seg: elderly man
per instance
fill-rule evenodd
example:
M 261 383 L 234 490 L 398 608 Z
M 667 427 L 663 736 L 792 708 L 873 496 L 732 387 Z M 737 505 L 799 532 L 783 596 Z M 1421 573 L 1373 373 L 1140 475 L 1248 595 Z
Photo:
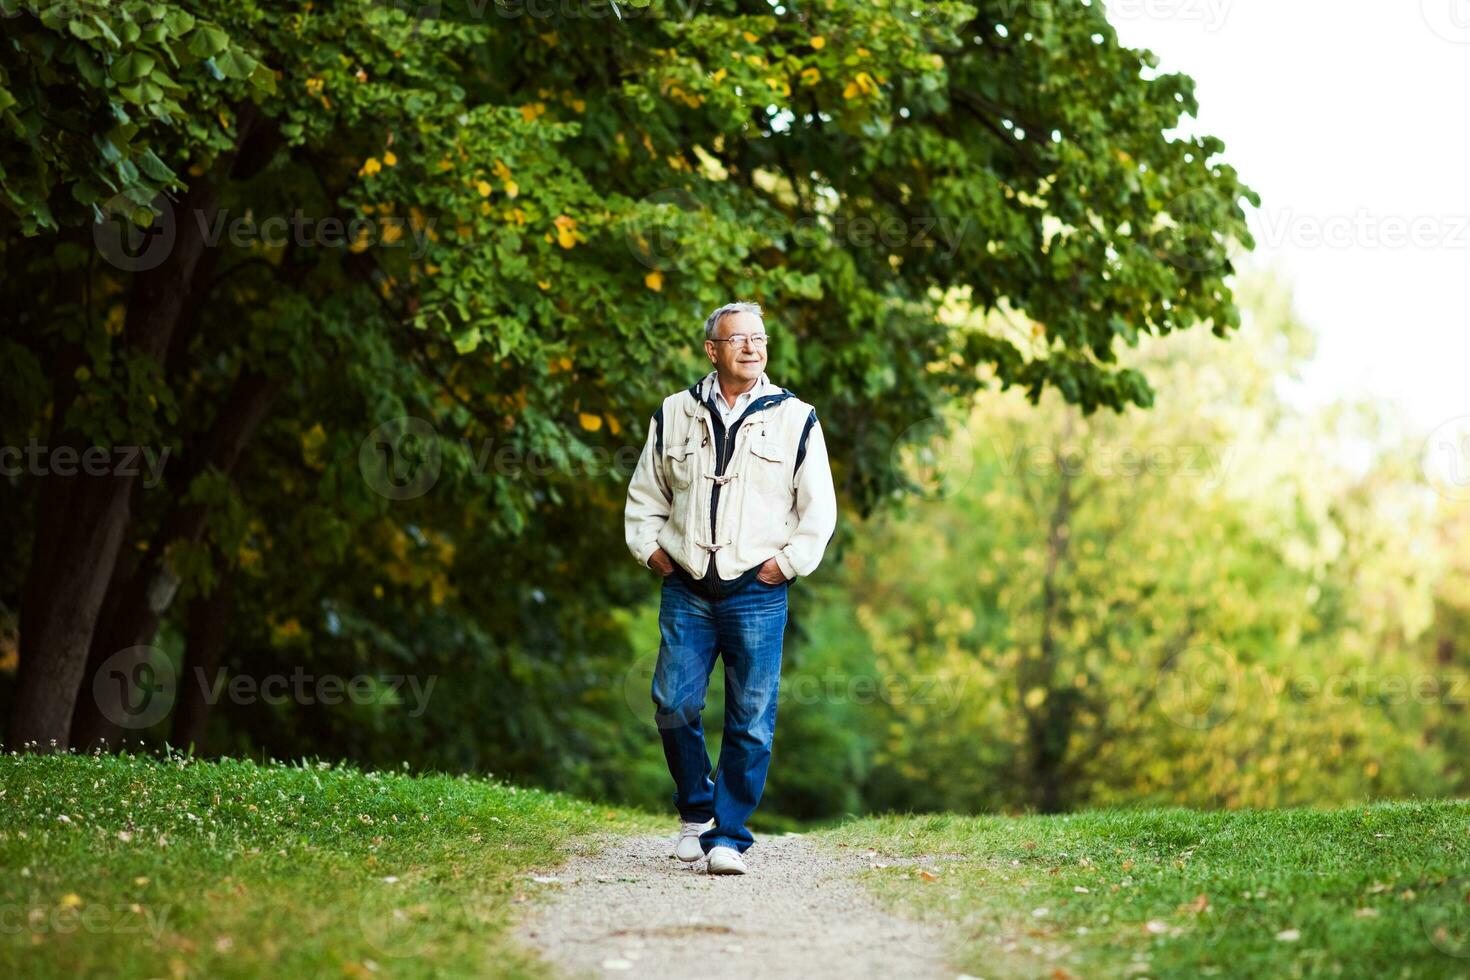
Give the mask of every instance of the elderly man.
M 688 863 L 707 855 L 709 874 L 745 874 L 743 854 L 754 842 L 745 824 L 758 805 L 765 783 L 773 739 L 789 584 L 797 576 L 812 573 L 835 529 L 836 501 L 823 434 L 813 407 L 765 377 L 768 338 L 759 306 L 735 302 L 714 311 L 705 323 L 705 351 L 714 369 L 693 387 L 666 397 L 652 418 L 647 439 L 629 486 L 625 512 L 625 541 L 637 561 L 661 573 L 660 648 L 651 691 L 681 823 L 676 855 Z M 700 714 L 716 657 L 723 654 L 726 683 L 724 734 L 713 781 Z

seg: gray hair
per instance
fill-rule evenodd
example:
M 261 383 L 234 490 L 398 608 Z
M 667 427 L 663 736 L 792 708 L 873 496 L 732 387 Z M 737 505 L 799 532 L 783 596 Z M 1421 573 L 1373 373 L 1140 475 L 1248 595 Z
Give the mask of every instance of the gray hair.
M 722 306 L 709 315 L 705 324 L 705 340 L 714 339 L 716 331 L 721 320 L 725 315 L 739 312 L 750 313 L 761 319 L 763 324 L 763 314 L 758 304 L 747 302 L 735 302 Z

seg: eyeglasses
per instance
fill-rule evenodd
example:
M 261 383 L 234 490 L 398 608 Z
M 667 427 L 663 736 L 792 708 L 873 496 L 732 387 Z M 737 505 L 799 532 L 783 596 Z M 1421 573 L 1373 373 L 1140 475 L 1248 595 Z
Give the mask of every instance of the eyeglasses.
M 711 342 L 731 344 L 735 348 L 743 347 L 748 342 L 755 349 L 763 349 L 767 346 L 768 336 L 764 334 L 754 335 L 736 334 L 724 339 L 710 338 Z

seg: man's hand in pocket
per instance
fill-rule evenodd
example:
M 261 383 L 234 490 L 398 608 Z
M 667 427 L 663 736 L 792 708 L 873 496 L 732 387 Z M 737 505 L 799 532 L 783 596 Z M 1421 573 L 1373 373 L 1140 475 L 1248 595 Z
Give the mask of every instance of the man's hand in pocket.
M 673 571 L 673 562 L 660 546 L 649 558 L 649 565 L 656 570 L 663 576 L 669 576 Z
M 766 560 L 756 577 L 764 583 L 774 585 L 781 584 L 786 581 L 786 577 L 774 557 Z

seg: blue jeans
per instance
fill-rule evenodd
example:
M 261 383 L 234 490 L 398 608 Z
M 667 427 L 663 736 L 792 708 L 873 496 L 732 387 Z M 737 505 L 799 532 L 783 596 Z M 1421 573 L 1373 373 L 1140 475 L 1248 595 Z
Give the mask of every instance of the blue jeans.
M 745 822 L 757 807 L 765 785 L 774 732 L 789 584 L 769 585 L 754 577 L 729 596 L 713 600 L 696 595 L 676 574 L 663 579 L 660 610 L 661 645 L 652 683 L 655 716 L 675 788 L 674 801 L 682 820 L 692 822 L 716 821 L 714 827 L 700 836 L 703 851 L 722 845 L 744 853 L 754 842 Z M 718 766 L 713 780 L 700 716 L 716 656 L 724 654 L 725 685 L 724 729 Z

